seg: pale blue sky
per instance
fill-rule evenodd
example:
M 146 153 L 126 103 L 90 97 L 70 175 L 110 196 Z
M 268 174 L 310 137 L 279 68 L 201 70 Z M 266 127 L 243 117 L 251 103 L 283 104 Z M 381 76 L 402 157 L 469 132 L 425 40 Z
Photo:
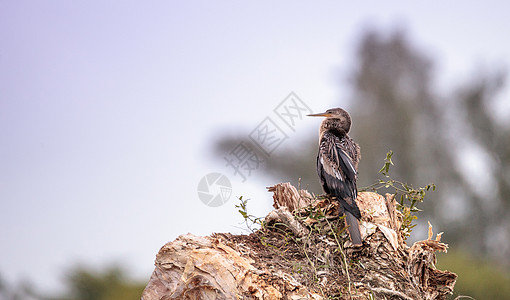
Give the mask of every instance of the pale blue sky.
M 477 66 L 510 63 L 509 4 L 504 1 L 429 1 L 418 4 L 407 1 L 359 2 L 322 1 L 318 3 L 299 1 L 254 1 L 250 3 L 229 1 L 194 1 L 179 3 L 175 1 L 90 1 L 82 4 L 66 1 L 1 1 L 0 9 L 0 275 L 12 283 L 26 277 L 45 290 L 58 287 L 63 269 L 78 261 L 98 266 L 113 260 L 123 262 L 138 278 L 148 279 L 153 268 L 154 255 L 163 244 L 186 232 L 204 235 L 214 232 L 238 231 L 240 219 L 231 201 L 220 208 L 209 208 L 199 201 L 195 190 L 200 178 L 210 172 L 229 173 L 213 156 L 211 145 L 216 138 L 225 134 L 247 135 L 293 90 L 314 110 L 320 111 L 347 100 L 349 93 L 344 78 L 352 64 L 356 43 L 365 28 L 374 27 L 389 31 L 398 27 L 405 28 L 414 43 L 437 61 L 438 86 L 451 86 L 467 78 Z M 246 183 L 234 182 L 234 194 L 252 198 L 254 212 L 263 215 L 270 209 L 271 195 L 264 190 L 271 182 L 251 177 Z M 317 130 L 318 120 L 302 124 L 291 138 L 296 140 Z

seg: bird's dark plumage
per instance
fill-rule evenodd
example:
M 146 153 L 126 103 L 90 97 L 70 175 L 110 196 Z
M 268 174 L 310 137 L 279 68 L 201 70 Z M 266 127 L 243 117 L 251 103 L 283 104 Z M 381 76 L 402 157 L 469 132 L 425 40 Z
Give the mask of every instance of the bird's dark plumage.
M 357 177 L 357 171 L 360 158 L 360 147 L 348 135 L 351 125 L 351 118 L 345 110 L 338 108 L 328 110 L 324 113 L 320 114 L 313 114 L 309 116 L 323 116 L 327 118 L 321 123 L 320 132 L 319 149 L 317 159 L 317 170 L 323 188 L 325 192 L 339 201 L 340 205 L 340 213 L 345 213 L 345 218 L 352 241 L 356 246 L 362 244 L 358 221 L 361 217 L 359 209 L 356 203 L 357 191 L 356 183 Z

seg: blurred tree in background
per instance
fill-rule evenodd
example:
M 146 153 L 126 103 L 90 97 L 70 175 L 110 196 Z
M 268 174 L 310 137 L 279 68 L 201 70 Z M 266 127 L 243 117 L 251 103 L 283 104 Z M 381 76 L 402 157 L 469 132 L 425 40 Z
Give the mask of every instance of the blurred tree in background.
M 95 270 L 89 267 L 79 266 L 75 266 L 67 271 L 65 278 L 65 287 L 66 291 L 63 295 L 47 296 L 40 292 L 36 291 L 31 283 L 25 282 L 13 287 L 9 286 L 5 281 L 0 280 L 0 300 L 121 300 L 139 300 L 147 282 L 138 282 L 128 279 L 127 272 L 118 266 L 113 266 L 105 267 L 99 270 Z
M 0 300 L 41 300 L 46 299 L 39 296 L 34 290 L 33 284 L 28 281 L 22 281 L 15 286 L 11 286 L 8 282 L 4 280 L 0 273 Z
M 477 72 L 470 79 L 449 91 L 439 91 L 435 81 L 434 64 L 432 59 L 412 45 L 405 34 L 398 30 L 388 34 L 369 29 L 361 38 L 357 50 L 353 69 L 348 79 L 352 87 L 352 98 L 347 105 L 337 105 L 347 108 L 353 119 L 352 137 L 360 144 L 362 153 L 359 186 L 367 186 L 378 178 L 378 172 L 387 151 L 393 150 L 395 166 L 392 170 L 393 177 L 417 186 L 422 186 L 432 182 L 438 187 L 420 207 L 424 211 L 418 215 L 423 222 L 429 220 L 445 233 L 443 240 L 456 250 L 453 255 L 443 256 L 444 260 L 452 259 L 452 263 L 444 263 L 459 273 L 457 294 L 476 293 L 469 284 L 463 284 L 464 277 L 469 280 L 473 274 L 462 274 L 462 272 L 475 272 L 478 267 L 462 268 L 458 266 L 469 264 L 487 266 L 487 277 L 493 269 L 495 282 L 505 282 L 510 285 L 508 270 L 510 266 L 510 136 L 510 124 L 497 117 L 496 110 L 498 97 L 505 85 L 506 79 L 504 70 Z M 315 161 L 318 137 L 314 136 L 299 145 L 276 151 L 271 154 L 263 171 L 277 180 L 296 182 L 298 178 L 302 178 L 302 187 L 321 193 L 315 169 Z M 244 139 L 224 138 L 217 142 L 217 151 L 224 153 Z M 493 268 L 488 261 L 496 262 L 504 268 Z M 502 290 L 495 290 L 493 295 L 501 299 Z M 466 259 L 473 256 L 478 257 L 476 261 Z M 489 295 L 485 292 L 476 295 Z
M 146 283 L 139 283 L 133 282 L 127 279 L 126 272 L 121 268 L 117 266 L 108 267 L 100 271 L 95 271 L 85 267 L 78 266 L 71 269 L 66 276 L 66 285 L 70 295 L 64 299 L 73 300 L 116 300 L 121 299 L 130 300 L 139 300 Z
M 362 40 L 358 51 L 359 67 L 354 71 L 352 111 L 355 121 L 352 134 L 362 146 L 362 159 L 360 168 L 361 184 L 368 184 L 374 178 L 383 153 L 389 149 L 394 150 L 397 176 L 419 186 L 434 181 L 438 187 L 439 195 L 424 203 L 422 216 L 439 224 L 449 242 L 472 252 L 489 255 L 508 265 L 510 261 L 510 253 L 508 247 L 510 236 L 507 205 L 510 200 L 510 179 L 508 174 L 504 174 L 510 163 L 510 128 L 498 123 L 491 108 L 505 81 L 504 73 L 500 72 L 485 74 L 478 72 L 473 80 L 461 85 L 459 89 L 446 96 L 440 96 L 433 86 L 431 60 L 410 45 L 404 34 L 397 32 L 387 37 L 369 31 Z M 468 167 L 467 163 L 474 163 L 476 168 Z

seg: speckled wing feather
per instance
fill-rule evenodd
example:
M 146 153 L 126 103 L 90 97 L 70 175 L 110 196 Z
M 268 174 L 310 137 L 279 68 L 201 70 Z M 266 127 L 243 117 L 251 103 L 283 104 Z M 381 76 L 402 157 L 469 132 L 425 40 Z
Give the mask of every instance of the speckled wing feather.
M 325 192 L 337 198 L 343 208 L 359 219 L 361 218 L 360 212 L 355 200 L 357 196 L 357 190 L 356 186 L 357 172 L 356 168 L 358 163 L 357 157 L 352 158 L 351 156 L 357 156 L 359 149 L 349 137 L 340 138 L 332 133 L 326 132 L 323 136 L 320 142 L 319 151 L 317 159 L 317 164 L 318 174 Z

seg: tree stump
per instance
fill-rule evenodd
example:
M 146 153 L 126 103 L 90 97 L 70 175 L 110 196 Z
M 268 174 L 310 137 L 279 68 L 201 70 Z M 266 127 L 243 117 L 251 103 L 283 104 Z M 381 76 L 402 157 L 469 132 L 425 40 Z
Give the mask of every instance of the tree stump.
M 457 277 L 454 273 L 438 270 L 434 266 L 436 262 L 435 251 L 447 251 L 447 245 L 440 242 L 440 235 L 433 240 L 430 227 L 428 238 L 409 247 L 405 243 L 401 230 L 401 217 L 395 206 L 392 194 L 384 196 L 366 191 L 357 195 L 362 218 L 360 225 L 364 245 L 357 247 L 353 246 L 346 235 L 343 219 L 334 217 L 337 203 L 327 198 L 317 200 L 305 191 L 299 191 L 287 182 L 268 188 L 274 195 L 274 210 L 268 214 L 262 228 L 248 235 L 216 234 L 206 237 L 199 237 L 189 234 L 182 235 L 175 240 L 164 245 L 156 256 L 155 269 L 142 295 L 142 300 L 183 299 L 428 299 L 445 299 L 451 294 Z

